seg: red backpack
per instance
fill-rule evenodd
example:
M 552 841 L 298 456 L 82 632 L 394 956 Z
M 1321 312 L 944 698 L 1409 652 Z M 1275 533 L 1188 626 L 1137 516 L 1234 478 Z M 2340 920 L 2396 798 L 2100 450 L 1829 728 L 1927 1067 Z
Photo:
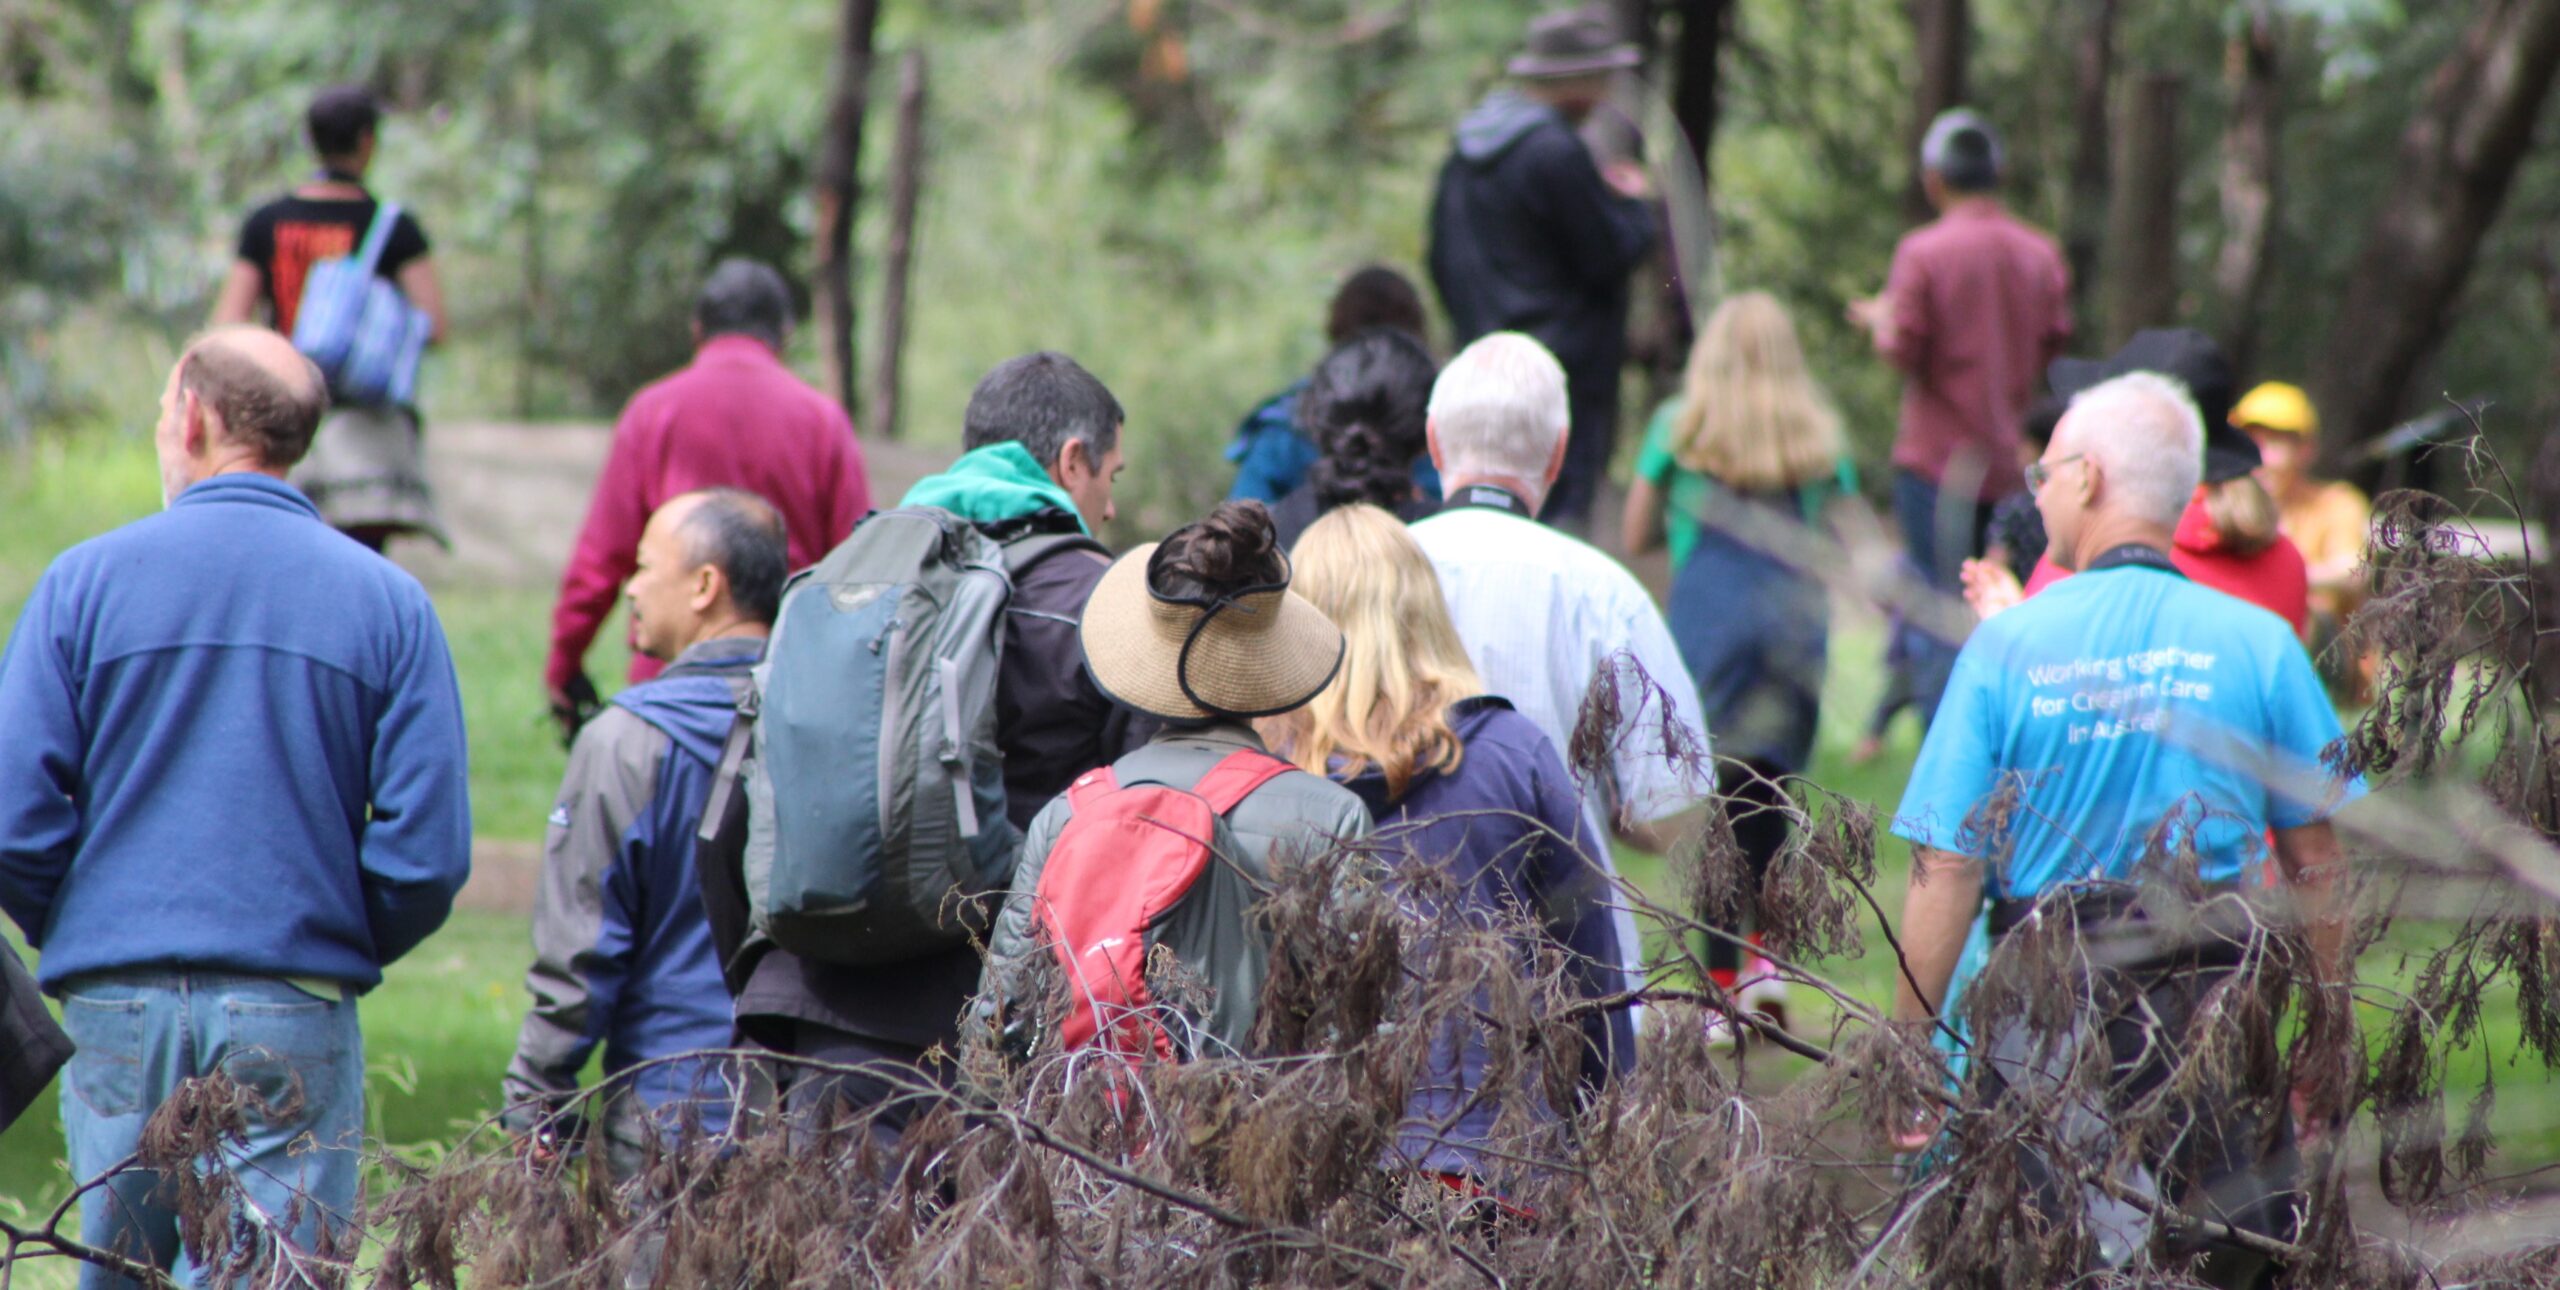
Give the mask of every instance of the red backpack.
M 1223 758 L 1188 790 L 1152 781 L 1121 785 L 1110 766 L 1088 772 L 1069 786 L 1071 817 L 1050 851 L 1036 889 L 1036 919 L 1063 971 L 1070 1002 L 1060 1028 L 1061 1045 L 1071 1051 L 1097 1042 L 1135 1062 L 1148 1054 L 1168 1060 L 1196 1054 L 1201 1036 L 1237 1053 L 1246 1051 L 1267 963 L 1264 939 L 1247 914 L 1268 874 L 1238 845 L 1224 817 L 1258 787 L 1296 768 L 1264 753 L 1242 748 Z M 1174 1013 L 1152 999 L 1145 980 L 1149 955 L 1160 947 L 1212 987 L 1214 1000 L 1206 1015 L 1185 1016 L 1182 1037 L 1165 1023 Z

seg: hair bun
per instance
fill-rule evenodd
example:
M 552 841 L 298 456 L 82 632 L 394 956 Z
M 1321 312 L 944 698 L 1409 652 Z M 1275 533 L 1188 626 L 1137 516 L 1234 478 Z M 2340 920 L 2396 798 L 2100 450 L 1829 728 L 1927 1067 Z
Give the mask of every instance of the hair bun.
M 1221 502 L 1206 518 L 1167 537 L 1163 557 L 1166 570 L 1217 594 L 1229 594 L 1280 581 L 1284 572 L 1277 533 L 1268 510 L 1257 500 Z

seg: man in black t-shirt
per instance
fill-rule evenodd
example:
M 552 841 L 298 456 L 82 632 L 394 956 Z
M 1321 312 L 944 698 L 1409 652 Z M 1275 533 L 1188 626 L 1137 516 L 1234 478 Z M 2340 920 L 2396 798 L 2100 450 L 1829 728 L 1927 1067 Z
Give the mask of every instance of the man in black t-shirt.
M 359 86 L 337 86 L 319 92 L 308 110 L 309 135 L 322 167 L 318 175 L 251 213 L 241 230 L 236 258 L 212 312 L 213 325 L 265 322 L 290 337 L 309 272 L 318 262 L 355 254 L 379 207 L 362 182 L 375 153 L 380 108 L 370 92 Z M 378 550 L 394 533 L 423 532 L 443 539 L 419 464 L 415 409 L 338 407 L 325 419 L 311 452 L 293 478 L 332 524 Z M 376 268 L 431 320 L 430 342 L 441 341 L 447 331 L 444 302 L 425 233 L 403 204 Z

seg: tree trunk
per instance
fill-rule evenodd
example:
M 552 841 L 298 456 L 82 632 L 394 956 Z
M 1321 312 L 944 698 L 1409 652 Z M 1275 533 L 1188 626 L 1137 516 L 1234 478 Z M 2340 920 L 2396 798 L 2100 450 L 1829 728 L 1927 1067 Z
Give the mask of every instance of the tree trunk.
M 1649 81 L 1656 44 L 1655 26 L 1659 7 L 1655 0 L 1608 0 L 1604 7 L 1617 34 L 1636 48 L 1640 60 L 1632 73 L 1613 77 L 1606 110 L 1592 114 L 1581 129 L 1587 145 L 1600 160 L 1637 159 L 1643 150 L 1639 126 L 1645 117 L 1650 96 Z
M 2096 321 L 2095 300 L 2109 201 L 2110 97 L 2113 85 L 2114 39 L 2118 14 L 2117 0 L 2082 0 L 2089 14 L 2075 50 L 2074 126 L 2075 144 L 2069 172 L 2068 202 L 2064 241 L 2072 282 L 2075 316 L 2085 323 Z
M 2176 312 L 2176 204 L 2178 173 L 2177 141 L 2181 79 L 2173 73 L 2150 71 L 2126 84 L 2120 103 L 2105 256 L 2106 347 L 2113 351 L 2139 330 L 2172 322 Z
M 2270 266 L 2270 247 L 2279 198 L 2277 160 L 2280 102 L 2276 15 L 2269 0 L 2253 0 L 2245 24 L 2231 36 L 2226 53 L 2225 77 L 2233 102 L 2221 146 L 2221 205 L 2223 240 L 2215 267 L 2215 287 L 2220 298 L 2223 346 L 2235 372 L 2249 373 L 2258 336 L 2258 314 Z
M 2395 422 L 2416 372 L 2441 341 L 2454 303 L 2519 164 L 2528 153 L 2536 117 L 2560 66 L 2560 0 L 2483 0 L 2458 46 L 2435 71 L 2422 104 L 2401 137 L 2395 179 L 2377 212 L 2308 383 L 2324 420 L 2330 452 L 2342 456 Z
M 880 0 L 844 0 L 830 101 L 820 153 L 816 197 L 816 279 L 813 286 L 825 344 L 827 390 L 852 416 L 857 410 L 856 317 L 852 237 L 858 213 L 861 145 Z
M 1694 159 L 1702 191 L 1712 194 L 1712 146 L 1719 118 L 1722 51 L 1734 27 L 1738 6 L 1736 0 L 1687 0 L 1681 7 L 1680 33 L 1671 68 L 1673 117 L 1683 136 L 1686 152 Z
M 893 147 L 889 228 L 885 256 L 878 358 L 875 363 L 869 422 L 875 434 L 892 440 L 900 435 L 903 348 L 922 164 L 922 129 L 927 93 L 927 67 L 922 49 L 910 48 L 901 56 L 896 131 Z
M 1914 30 L 1914 61 L 1918 73 L 1915 85 L 1914 113 L 1906 139 L 1906 154 L 1911 168 L 1903 202 L 1907 219 L 1914 224 L 1927 222 L 1935 214 L 1921 183 L 1918 149 L 1930 124 L 1939 113 L 1965 102 L 1969 32 L 1968 0 L 1906 0 Z

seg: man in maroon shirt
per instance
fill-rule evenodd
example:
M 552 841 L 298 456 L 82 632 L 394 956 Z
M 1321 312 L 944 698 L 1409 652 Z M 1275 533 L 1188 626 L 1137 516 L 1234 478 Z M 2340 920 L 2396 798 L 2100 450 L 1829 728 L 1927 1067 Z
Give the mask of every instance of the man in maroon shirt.
M 1934 120 L 1922 144 L 1923 187 L 1940 217 L 1901 239 L 1882 295 L 1851 303 L 1850 319 L 1870 333 L 1878 352 L 1907 375 L 1893 459 L 1895 512 L 1911 563 L 1932 585 L 1952 594 L 1960 591 L 1962 562 L 1979 553 L 1993 502 L 2023 487 L 2017 450 L 2020 425 L 2048 362 L 2060 355 L 2072 332 L 2067 265 L 2052 237 L 2008 213 L 1996 193 L 2002 174 L 2001 146 L 1987 124 L 1969 110 L 1952 109 Z M 1955 644 L 1912 636 L 1901 643 L 1924 724 L 1934 712 Z
M 775 269 L 734 258 L 717 266 L 697 297 L 692 323 L 697 350 L 691 365 L 639 391 L 623 412 L 578 541 L 562 578 L 545 678 L 555 716 L 573 729 L 580 711 L 593 709 L 597 693 L 583 671 L 583 656 L 635 566 L 638 541 L 648 517 L 673 496 L 711 487 L 740 487 L 772 503 L 785 520 L 790 565 L 803 568 L 842 540 L 871 506 L 866 474 L 851 422 L 843 409 L 791 373 L 778 356 L 793 322 L 788 288 Z M 646 681 L 660 670 L 655 660 L 634 656 L 628 679 Z

